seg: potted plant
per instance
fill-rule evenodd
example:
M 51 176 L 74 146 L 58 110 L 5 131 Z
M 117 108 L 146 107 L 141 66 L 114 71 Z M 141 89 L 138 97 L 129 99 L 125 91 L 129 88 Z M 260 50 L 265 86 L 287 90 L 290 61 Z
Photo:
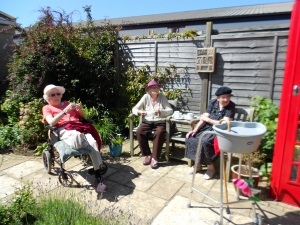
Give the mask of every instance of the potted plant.
M 252 179 L 254 180 L 253 185 L 254 188 L 256 188 L 262 176 L 262 174 L 260 170 L 259 169 L 261 165 L 265 163 L 266 155 L 267 154 L 262 153 L 261 154 L 259 150 L 257 150 L 251 153 L 250 154 L 250 159 L 251 171 Z M 242 164 L 240 170 L 240 178 L 249 180 L 250 178 L 250 172 L 248 164 L 248 154 L 243 154 L 242 157 Z M 231 168 L 232 179 L 237 179 L 238 177 L 239 169 L 239 165 L 233 165 Z
M 122 145 L 125 140 L 125 137 L 123 137 L 119 134 L 118 133 L 117 137 L 112 139 L 109 144 L 110 154 L 111 156 L 115 157 L 119 157 L 121 155 L 122 151 Z

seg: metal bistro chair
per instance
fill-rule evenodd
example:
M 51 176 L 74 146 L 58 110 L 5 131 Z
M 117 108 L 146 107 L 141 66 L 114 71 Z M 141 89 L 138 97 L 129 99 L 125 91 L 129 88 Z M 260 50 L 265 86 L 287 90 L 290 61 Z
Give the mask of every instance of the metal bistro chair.
M 134 146 L 134 139 L 136 139 L 136 132 L 142 120 L 142 116 L 140 116 L 139 125 L 136 127 L 134 127 L 134 119 L 135 115 L 131 113 L 128 117 L 129 119 L 130 144 L 130 153 L 132 157 L 134 154 L 134 148 L 135 150 L 138 146 L 139 145 Z M 168 101 L 171 106 L 174 112 L 175 109 L 176 111 L 178 100 L 179 99 L 174 99 L 176 100 L 168 100 Z M 169 150 L 169 143 L 170 133 L 167 129 L 166 138 L 166 152 L 170 151 Z M 165 119 L 168 120 L 170 119 L 168 118 L 172 116 L 170 116 Z M 151 138 L 151 136 L 148 137 Z M 153 135 L 153 132 L 152 133 Z

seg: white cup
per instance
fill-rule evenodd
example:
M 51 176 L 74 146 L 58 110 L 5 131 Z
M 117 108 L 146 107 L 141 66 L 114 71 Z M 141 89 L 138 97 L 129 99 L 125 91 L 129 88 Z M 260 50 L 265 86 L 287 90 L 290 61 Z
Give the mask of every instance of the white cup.
M 180 112 L 178 111 L 174 111 L 173 116 L 174 118 L 178 118 Z
M 183 117 L 182 113 L 179 111 L 174 111 L 173 116 L 175 119 L 182 119 Z
M 193 120 L 194 118 L 194 114 L 192 113 L 187 113 L 187 116 L 188 120 Z
M 147 111 L 147 113 L 146 117 L 153 117 L 155 115 L 155 111 Z

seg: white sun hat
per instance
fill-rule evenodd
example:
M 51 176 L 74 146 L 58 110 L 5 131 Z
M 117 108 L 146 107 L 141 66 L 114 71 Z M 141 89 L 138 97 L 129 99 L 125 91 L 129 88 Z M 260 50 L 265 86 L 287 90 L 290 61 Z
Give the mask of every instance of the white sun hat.
M 52 84 L 48 85 L 44 88 L 44 93 L 43 97 L 47 102 L 48 100 L 48 92 L 53 89 L 57 89 L 61 94 L 64 94 L 65 92 L 65 88 L 61 86 L 56 86 Z

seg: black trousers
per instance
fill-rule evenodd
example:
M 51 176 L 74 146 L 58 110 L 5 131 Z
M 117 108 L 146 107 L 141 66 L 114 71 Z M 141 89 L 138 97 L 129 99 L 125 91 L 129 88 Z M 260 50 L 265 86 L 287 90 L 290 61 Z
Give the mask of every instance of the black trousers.
M 145 122 L 141 123 L 137 130 L 137 134 L 136 132 L 138 143 L 139 141 L 140 149 L 141 151 L 143 156 L 146 156 L 151 154 L 151 150 L 150 149 L 148 140 L 148 136 L 154 131 L 153 140 L 153 144 L 152 157 L 156 160 L 158 160 L 161 154 L 163 144 L 165 141 L 166 128 L 166 124 L 165 122 L 161 123 L 143 123 Z

